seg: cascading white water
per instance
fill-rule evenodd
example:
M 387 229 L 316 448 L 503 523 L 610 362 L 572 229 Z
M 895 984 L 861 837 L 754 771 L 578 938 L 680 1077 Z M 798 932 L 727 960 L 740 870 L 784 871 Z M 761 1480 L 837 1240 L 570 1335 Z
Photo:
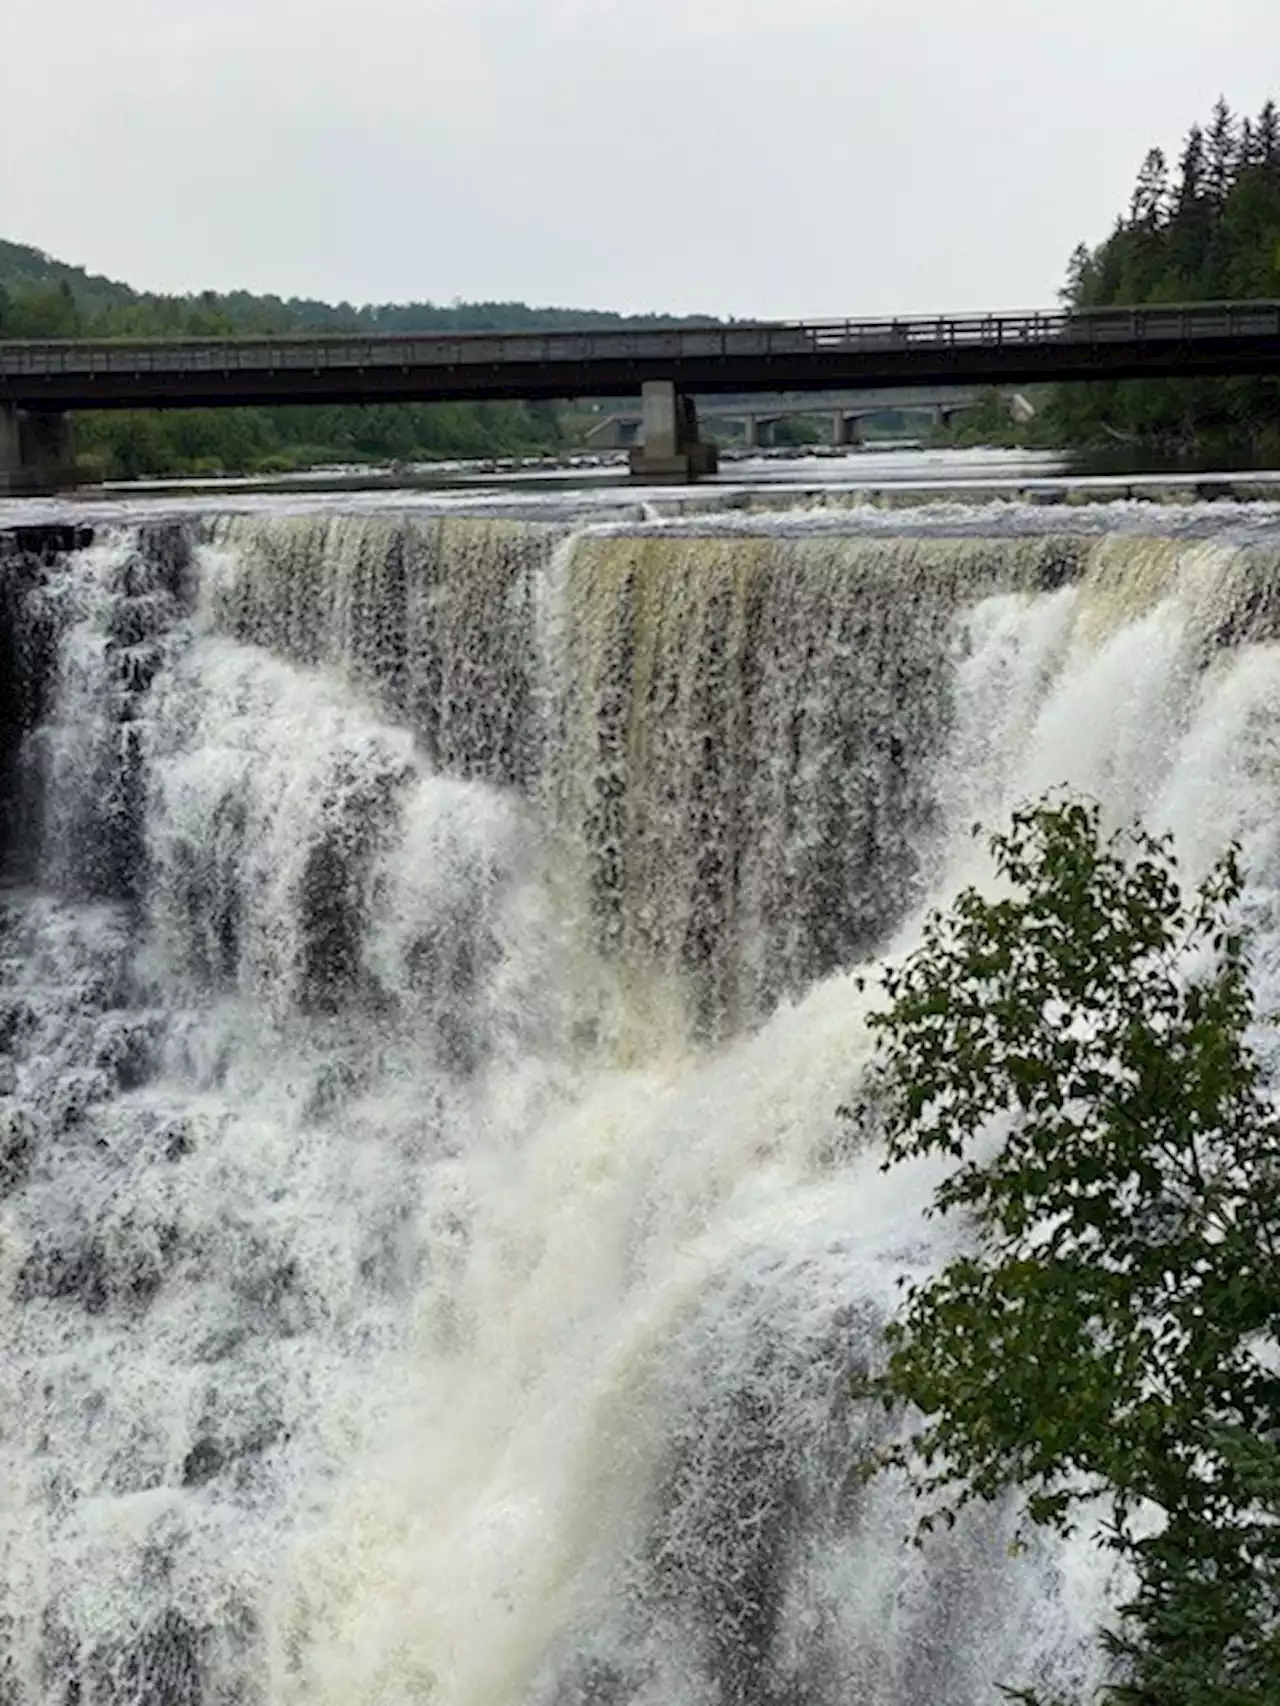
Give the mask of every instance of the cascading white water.
M 7 1706 L 228 1703 L 477 1706 L 980 1706 L 1006 1685 L 1097 1676 L 1109 1582 L 1088 1541 L 1011 1559 L 1009 1511 L 990 1511 L 919 1553 L 904 1545 L 912 1510 L 896 1483 L 853 1488 L 847 1464 L 884 1423 L 843 1401 L 847 1370 L 872 1356 L 899 1277 L 940 1259 L 926 1170 L 888 1175 L 839 1116 L 868 1048 L 854 962 L 909 946 L 919 908 L 983 871 L 968 826 L 1062 782 L 1172 829 L 1194 872 L 1234 834 L 1245 843 L 1266 980 L 1277 965 L 1280 542 L 1254 523 L 1254 544 L 1018 530 L 959 540 L 916 526 L 595 527 L 572 539 L 545 524 L 408 518 L 256 519 L 116 532 L 51 561 L 10 551 L 0 608 L 12 678 L 0 699 L 8 887 L 0 898 L 0 1700 Z

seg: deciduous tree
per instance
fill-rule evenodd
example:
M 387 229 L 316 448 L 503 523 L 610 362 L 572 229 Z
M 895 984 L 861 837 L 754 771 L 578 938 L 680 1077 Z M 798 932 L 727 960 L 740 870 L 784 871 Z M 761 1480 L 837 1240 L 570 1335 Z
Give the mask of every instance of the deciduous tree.
M 927 924 L 919 950 L 884 976 L 888 1005 L 873 1022 L 881 1048 L 859 1109 L 885 1132 L 889 1167 L 923 1155 L 950 1161 L 932 1212 L 964 1222 L 967 1246 L 934 1277 L 911 1288 L 889 1334 L 887 1365 L 861 1388 L 892 1406 L 911 1405 L 916 1425 L 891 1456 L 934 1501 L 925 1527 L 971 1501 L 1018 1497 L 1031 1523 L 1067 1529 L 1099 1501 L 1107 1516 L 1101 1539 L 1128 1562 L 1138 1587 L 1108 1635 L 1119 1665 L 1112 1699 L 1152 1706 L 1275 1706 L 1280 1694 L 1280 1119 L 1260 1055 L 1238 857 L 1230 851 L 1197 888 L 1184 885 L 1169 842 L 1136 829 L 1104 837 L 1093 805 L 1071 800 L 1028 807 L 992 843 L 1000 886 L 993 897 L 970 888 Z

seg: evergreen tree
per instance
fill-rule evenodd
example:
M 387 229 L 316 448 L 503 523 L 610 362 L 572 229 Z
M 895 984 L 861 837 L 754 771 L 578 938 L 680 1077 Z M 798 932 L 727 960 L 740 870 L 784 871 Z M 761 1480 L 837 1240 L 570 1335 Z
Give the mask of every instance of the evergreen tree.
M 1156 147 L 1148 153 L 1141 168 L 1131 204 L 1130 224 L 1152 231 L 1161 229 L 1170 214 L 1170 186 L 1167 160 L 1162 150 Z
M 1093 276 L 1093 255 L 1087 244 L 1081 242 L 1074 250 L 1068 264 L 1065 283 L 1058 295 L 1068 307 L 1079 308 L 1090 305 Z
M 1215 211 L 1220 213 L 1224 207 L 1235 178 L 1239 157 L 1239 140 L 1237 122 L 1224 97 L 1216 103 L 1204 147 L 1204 187 L 1208 198 Z
M 1269 99 L 1259 116 L 1256 132 L 1256 146 L 1260 162 L 1263 166 L 1273 168 L 1280 165 L 1280 112 L 1275 101 Z
M 1081 245 L 1069 264 L 1063 297 L 1074 308 L 1186 301 L 1280 299 L 1280 113 L 1272 100 L 1253 121 L 1239 121 L 1221 99 L 1206 130 L 1194 125 L 1186 139 L 1171 188 L 1160 152 L 1152 149 L 1142 164 L 1127 215 L 1095 251 Z M 1058 389 L 1042 418 L 1045 432 L 1057 431 L 1061 442 L 1144 445 L 1178 453 L 1220 448 L 1222 454 L 1280 455 L 1280 382 L 1262 378 L 1227 381 L 1174 380 Z
M 1187 137 L 1179 163 L 1179 182 L 1177 194 L 1177 206 L 1180 214 L 1197 203 L 1205 194 L 1206 170 L 1206 146 L 1204 133 L 1200 125 L 1194 125 Z

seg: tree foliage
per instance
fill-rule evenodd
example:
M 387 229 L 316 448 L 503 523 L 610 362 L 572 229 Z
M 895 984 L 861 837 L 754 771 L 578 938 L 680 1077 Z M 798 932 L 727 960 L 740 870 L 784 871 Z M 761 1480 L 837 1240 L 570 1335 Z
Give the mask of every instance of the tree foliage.
M 1069 264 L 1064 299 L 1073 308 L 1226 300 L 1280 299 L 1280 111 L 1269 101 L 1256 119 L 1239 117 L 1220 99 L 1207 126 L 1191 128 L 1172 178 L 1162 151 L 1150 151 L 1142 165 L 1127 214 L 1100 247 L 1078 247 Z M 1280 382 L 1263 378 L 1228 381 L 1171 380 L 1057 387 L 1049 417 L 1059 439 L 1070 444 L 1104 444 L 1119 438 L 1169 451 L 1247 448 L 1280 450 Z
M 934 1196 L 933 1214 L 960 1217 L 968 1230 L 963 1253 L 910 1291 L 888 1335 L 888 1365 L 865 1386 L 890 1406 L 915 1406 L 916 1430 L 891 1456 L 932 1500 L 925 1527 L 969 1502 L 1018 1493 L 1031 1522 L 1066 1529 L 1102 1501 L 1105 1541 L 1131 1566 L 1137 1587 L 1109 1638 L 1119 1663 L 1112 1698 L 1154 1706 L 1274 1706 L 1280 1695 L 1280 1122 L 1260 1055 L 1237 854 L 1230 852 L 1197 889 L 1183 888 L 1170 844 L 1136 829 L 1104 838 L 1096 806 L 1072 800 L 1028 807 L 991 843 L 1001 887 L 995 899 L 970 889 L 928 922 L 919 950 L 884 976 L 888 1005 L 873 1021 L 880 1048 L 860 1109 L 884 1128 L 889 1164 L 938 1155 L 953 1164 Z

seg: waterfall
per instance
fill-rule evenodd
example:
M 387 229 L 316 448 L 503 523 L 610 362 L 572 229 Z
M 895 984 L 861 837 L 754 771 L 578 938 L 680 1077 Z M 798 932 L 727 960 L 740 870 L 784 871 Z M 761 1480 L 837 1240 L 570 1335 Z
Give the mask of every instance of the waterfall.
M 1152 517 L 1144 534 L 1093 513 L 1045 518 L 711 516 L 594 524 L 407 513 L 229 516 L 0 537 L 0 1487 L 0 1701 L 6 1706 L 846 1706 L 985 1706 L 998 1683 L 1068 1687 L 1103 1674 L 1097 1634 L 1117 1591 L 1087 1535 L 1011 1556 L 1012 1510 L 987 1509 L 915 1552 L 910 1498 L 894 1480 L 855 1487 L 847 1466 L 888 1423 L 844 1401 L 849 1371 L 873 1359 L 902 1274 L 927 1272 L 946 1252 L 926 1166 L 881 1175 L 876 1150 L 838 1117 L 870 1048 L 856 967 L 911 947 L 922 909 L 986 873 L 969 827 L 1063 782 L 1174 833 L 1192 876 L 1234 835 L 1245 847 L 1264 984 L 1280 968 L 1280 522 Z

